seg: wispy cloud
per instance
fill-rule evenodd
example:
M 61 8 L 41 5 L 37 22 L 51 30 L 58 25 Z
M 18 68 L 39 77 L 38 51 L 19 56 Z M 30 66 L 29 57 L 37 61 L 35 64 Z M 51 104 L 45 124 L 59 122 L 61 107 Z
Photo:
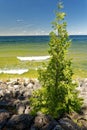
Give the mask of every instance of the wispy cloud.
M 87 31 L 70 31 L 69 34 L 72 35 L 86 35 L 87 33 Z
M 31 24 L 15 24 L 15 25 L 8 28 L 6 30 L 6 27 L 4 31 L 4 29 L 0 30 L 0 35 L 48 35 L 50 31 L 49 29 L 41 28 L 37 29 L 39 28 L 35 27 L 35 25 L 30 23 Z
M 34 24 L 25 24 L 26 27 L 31 28 L 29 27 L 34 27 Z
M 22 19 L 16 19 L 16 22 L 20 23 L 25 21 Z

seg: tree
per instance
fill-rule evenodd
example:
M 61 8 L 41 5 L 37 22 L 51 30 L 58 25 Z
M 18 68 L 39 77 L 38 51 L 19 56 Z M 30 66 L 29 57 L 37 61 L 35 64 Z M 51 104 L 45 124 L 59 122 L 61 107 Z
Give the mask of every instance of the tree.
M 42 85 L 42 88 L 36 92 L 35 91 L 34 96 L 31 101 L 32 101 L 32 104 L 34 112 L 41 111 L 44 113 L 49 114 L 55 117 L 61 116 L 61 115 L 65 113 L 69 113 L 72 111 L 77 111 L 79 110 L 81 105 L 81 101 L 78 97 L 78 93 L 76 90 L 77 85 L 76 84 L 72 82 L 72 74 L 73 76 L 72 67 L 72 63 L 70 59 L 67 59 L 67 52 L 71 42 L 69 38 L 68 33 L 66 29 L 67 24 L 66 23 L 64 20 L 64 19 L 66 15 L 63 11 L 62 13 L 61 10 L 63 7 L 63 6 L 62 2 L 59 2 L 58 6 L 58 10 L 56 13 L 56 18 L 54 22 L 51 24 L 54 26 L 52 26 L 54 30 L 50 33 L 49 51 L 50 59 L 48 64 L 45 68 L 47 69 L 39 70 L 39 80 Z

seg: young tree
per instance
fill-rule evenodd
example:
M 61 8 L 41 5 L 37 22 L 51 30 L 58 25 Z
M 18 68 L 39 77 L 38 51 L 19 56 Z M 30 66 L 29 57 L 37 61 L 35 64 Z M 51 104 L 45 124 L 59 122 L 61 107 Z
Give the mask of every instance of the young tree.
M 70 58 L 68 61 L 67 56 L 67 50 L 71 43 L 69 39 L 69 37 L 66 28 L 67 25 L 65 21 L 64 23 L 64 19 L 66 15 L 64 12 L 61 12 L 62 7 L 63 9 L 63 5 L 60 1 L 58 5 L 58 10 L 56 13 L 56 18 L 54 22 L 52 23 L 53 27 L 54 30 L 50 33 L 50 37 L 49 48 L 50 59 L 46 69 L 40 70 L 39 73 L 39 80 L 42 85 L 42 88 L 36 92 L 35 91 L 34 96 L 31 101 L 32 101 L 33 110 L 37 112 L 38 111 L 42 111 L 43 113 L 50 114 L 55 117 L 61 116 L 61 115 L 65 113 L 69 113 L 72 111 L 78 111 L 81 105 L 81 101 L 78 97 L 78 94 L 76 90 L 77 85 L 76 84 L 72 82 L 72 74 L 73 76 L 71 62 Z

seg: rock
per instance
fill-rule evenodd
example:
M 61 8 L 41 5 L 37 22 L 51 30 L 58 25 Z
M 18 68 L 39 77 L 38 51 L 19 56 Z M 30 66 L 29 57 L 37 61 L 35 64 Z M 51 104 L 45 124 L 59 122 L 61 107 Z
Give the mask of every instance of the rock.
M 29 83 L 27 86 L 27 88 L 32 89 L 34 85 L 33 83 Z
M 31 110 L 30 106 L 26 106 L 24 113 L 25 114 L 29 114 Z
M 4 109 L 3 108 L 10 112 L 12 114 L 16 113 L 15 105 L 11 103 L 5 102 L 6 101 L 2 102 L 0 100 L 0 109 Z
M 18 104 L 17 109 L 16 107 L 18 114 L 24 114 L 25 109 L 25 105 L 23 104 Z
M 59 125 L 60 124 L 56 125 L 53 129 L 54 130 L 65 130 Z
M 35 119 L 34 123 L 35 127 L 42 128 L 43 126 L 47 126 L 49 124 L 49 120 L 45 115 L 41 114 L 42 115 L 37 115 L 35 118 Z
M 26 114 L 21 114 L 23 115 L 13 115 L 12 117 L 8 122 L 6 127 L 10 130 L 26 130 L 30 128 L 33 122 L 34 117 L 30 115 Z
M 81 130 L 87 130 L 87 120 L 83 119 L 85 118 L 81 118 L 76 122 L 81 126 Z
M 62 127 L 64 130 L 81 130 L 79 127 L 79 125 L 78 127 L 76 123 L 75 123 L 70 119 L 66 117 L 65 118 L 61 118 L 59 121 L 59 123 Z
M 19 88 L 19 85 L 15 85 L 13 86 L 15 89 Z
M 9 107 L 9 104 L 5 101 L 0 101 L 0 109 L 5 108 L 5 109 Z
M 30 79 L 30 84 L 31 82 L 34 86 L 35 83 L 35 80 L 34 79 Z
M 13 98 L 17 99 L 18 97 L 19 95 L 20 97 L 20 92 L 16 90 L 16 92 L 14 89 L 12 94 Z
M 12 84 L 16 85 L 20 85 L 21 84 L 17 81 L 13 81 L 15 82 Z
M 0 109 L 0 130 L 6 125 L 7 121 L 10 117 L 10 116 L 9 112 L 4 109 Z
M 26 99 L 21 102 L 26 106 L 29 106 L 30 102 L 29 104 L 29 99 L 26 98 Z
M 3 90 L 0 90 L 0 97 L 3 97 L 4 95 L 4 94 Z
M 84 104 L 83 106 L 80 114 L 78 114 L 74 112 L 71 116 L 69 114 L 69 117 L 67 116 L 60 118 L 62 119 L 56 120 L 51 117 L 52 116 L 45 115 L 39 112 L 37 114 L 35 118 L 34 117 L 29 115 L 31 108 L 30 109 L 29 97 L 31 97 L 33 91 L 39 89 L 41 86 L 38 80 L 34 79 L 23 79 L 19 78 L 21 79 L 11 79 L 10 81 L 0 82 L 0 109 L 7 109 L 2 111 L 0 113 L 1 124 L 0 126 L 1 130 L 83 130 L 87 130 L 87 79 L 78 79 L 79 87 L 76 89 L 80 91 L 80 98 L 81 96 L 84 100 Z M 74 119 L 81 125 L 83 126 L 82 129 L 81 129 L 71 120 L 75 120 Z
M 7 83 L 6 82 L 2 82 L 0 85 L 0 88 L 6 89 L 7 87 Z
M 17 107 L 20 102 L 20 100 L 18 99 L 14 101 L 13 104 Z
M 28 89 L 24 92 L 23 96 L 29 98 L 31 95 L 32 97 L 32 91 L 34 90 L 30 89 Z
M 60 130 L 63 130 L 61 126 L 60 126 L 56 120 L 52 120 L 54 121 L 49 122 L 47 125 L 43 126 L 42 130 L 58 130 L 56 129 Z M 59 129 L 60 128 L 62 129 Z
M 37 116 L 35 117 L 34 126 L 39 129 L 42 130 L 53 130 L 55 127 L 55 130 L 56 130 L 58 124 L 58 126 L 59 126 L 58 122 L 51 117 L 52 116 L 45 115 L 41 113 L 37 113 Z M 61 130 L 63 130 L 62 128 Z M 61 126 L 60 127 L 61 129 Z
M 26 98 L 22 95 L 19 95 L 18 98 L 20 100 L 24 100 Z
M 34 126 L 30 126 L 32 127 L 28 130 L 38 130 L 38 128 Z
M 26 87 L 26 85 L 27 87 L 30 82 L 29 79 L 24 79 L 23 85 Z
M 87 115 L 87 106 L 83 106 L 81 109 L 82 114 L 86 115 L 85 114 Z

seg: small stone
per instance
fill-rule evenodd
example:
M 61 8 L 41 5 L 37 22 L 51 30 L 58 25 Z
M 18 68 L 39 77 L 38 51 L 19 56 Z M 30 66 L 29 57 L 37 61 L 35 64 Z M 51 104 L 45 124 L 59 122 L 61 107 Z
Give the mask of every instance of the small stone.
M 33 84 L 31 83 L 29 83 L 27 87 L 28 88 L 32 89 L 33 88 Z
M 26 108 L 24 114 L 29 114 L 30 111 L 30 109 L 31 111 L 30 106 L 26 106 Z
M 25 110 L 25 106 L 23 104 L 19 104 L 17 107 L 18 114 L 23 114 Z

